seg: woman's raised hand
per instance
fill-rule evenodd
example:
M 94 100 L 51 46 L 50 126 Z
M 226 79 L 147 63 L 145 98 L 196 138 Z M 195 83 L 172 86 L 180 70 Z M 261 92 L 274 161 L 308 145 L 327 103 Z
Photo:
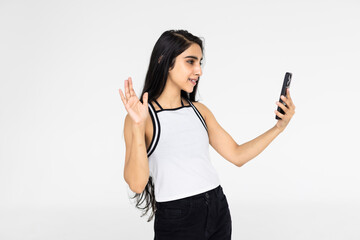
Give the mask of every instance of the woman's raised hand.
M 125 93 L 125 97 L 121 89 L 119 89 L 119 92 L 123 103 L 126 109 L 133 121 L 137 124 L 145 124 L 147 118 L 149 114 L 148 109 L 148 92 L 143 93 L 143 102 L 142 104 L 136 95 L 136 94 L 133 88 L 132 80 L 130 76 L 128 79 L 124 81 Z
M 290 95 L 290 90 L 291 89 L 287 88 L 287 92 L 286 97 L 282 95 L 281 94 L 281 98 L 286 104 L 286 106 L 280 102 L 277 101 L 276 103 L 285 113 L 286 114 L 282 114 L 276 110 L 275 111 L 276 115 L 280 117 L 281 119 L 278 120 L 276 124 L 276 127 L 282 131 L 284 130 L 295 113 L 295 106 L 292 99 Z

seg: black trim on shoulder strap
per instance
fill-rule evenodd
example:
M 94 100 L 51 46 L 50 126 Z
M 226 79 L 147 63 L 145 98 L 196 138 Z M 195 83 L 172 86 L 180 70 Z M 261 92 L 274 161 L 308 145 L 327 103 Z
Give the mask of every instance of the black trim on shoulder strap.
M 157 115 L 156 111 L 152 103 L 149 103 L 150 108 L 148 109 L 151 111 L 151 115 L 153 123 L 153 135 L 151 143 L 149 147 L 149 149 L 147 149 L 148 157 L 153 153 L 157 145 L 159 140 L 161 127 L 160 126 L 160 122 Z
M 147 150 L 147 153 L 149 153 L 149 151 L 151 148 L 154 141 L 155 133 L 156 133 L 156 129 L 155 118 L 153 108 L 154 108 L 151 103 L 148 104 L 149 106 L 148 105 L 149 109 L 149 114 L 151 117 L 152 122 L 153 126 L 153 134 L 151 142 Z
M 149 113 L 151 117 L 153 125 L 153 136 L 150 144 L 148 149 L 147 150 L 148 158 L 153 153 L 158 143 L 160 135 L 160 123 L 154 107 L 149 101 Z
M 198 112 L 198 110 L 188 98 L 187 100 L 192 107 L 194 111 L 202 123 L 208 134 L 208 131 L 206 123 L 203 117 L 200 112 L 199 110 Z
M 163 109 L 159 103 L 155 100 L 153 101 L 158 105 L 161 110 L 163 110 Z

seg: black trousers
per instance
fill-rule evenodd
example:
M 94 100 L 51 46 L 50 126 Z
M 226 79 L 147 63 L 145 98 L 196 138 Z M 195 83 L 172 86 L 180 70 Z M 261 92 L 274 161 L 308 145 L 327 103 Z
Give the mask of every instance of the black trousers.
M 156 202 L 156 208 L 154 224 L 155 240 L 230 240 L 232 231 L 232 222 L 229 208 L 226 196 L 223 192 L 221 185 L 207 192 L 176 200 L 164 202 Z

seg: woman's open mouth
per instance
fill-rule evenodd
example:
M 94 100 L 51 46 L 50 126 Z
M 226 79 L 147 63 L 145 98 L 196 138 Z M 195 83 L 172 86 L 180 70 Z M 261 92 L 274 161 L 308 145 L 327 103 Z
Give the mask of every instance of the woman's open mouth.
M 197 81 L 192 79 L 187 79 L 195 86 L 197 82 Z

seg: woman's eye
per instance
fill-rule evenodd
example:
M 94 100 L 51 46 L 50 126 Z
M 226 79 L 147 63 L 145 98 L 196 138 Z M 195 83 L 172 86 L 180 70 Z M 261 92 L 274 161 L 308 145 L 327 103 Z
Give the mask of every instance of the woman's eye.
M 192 60 L 187 61 L 188 63 L 193 64 L 195 62 Z M 201 65 L 204 63 L 200 62 L 200 66 Z

